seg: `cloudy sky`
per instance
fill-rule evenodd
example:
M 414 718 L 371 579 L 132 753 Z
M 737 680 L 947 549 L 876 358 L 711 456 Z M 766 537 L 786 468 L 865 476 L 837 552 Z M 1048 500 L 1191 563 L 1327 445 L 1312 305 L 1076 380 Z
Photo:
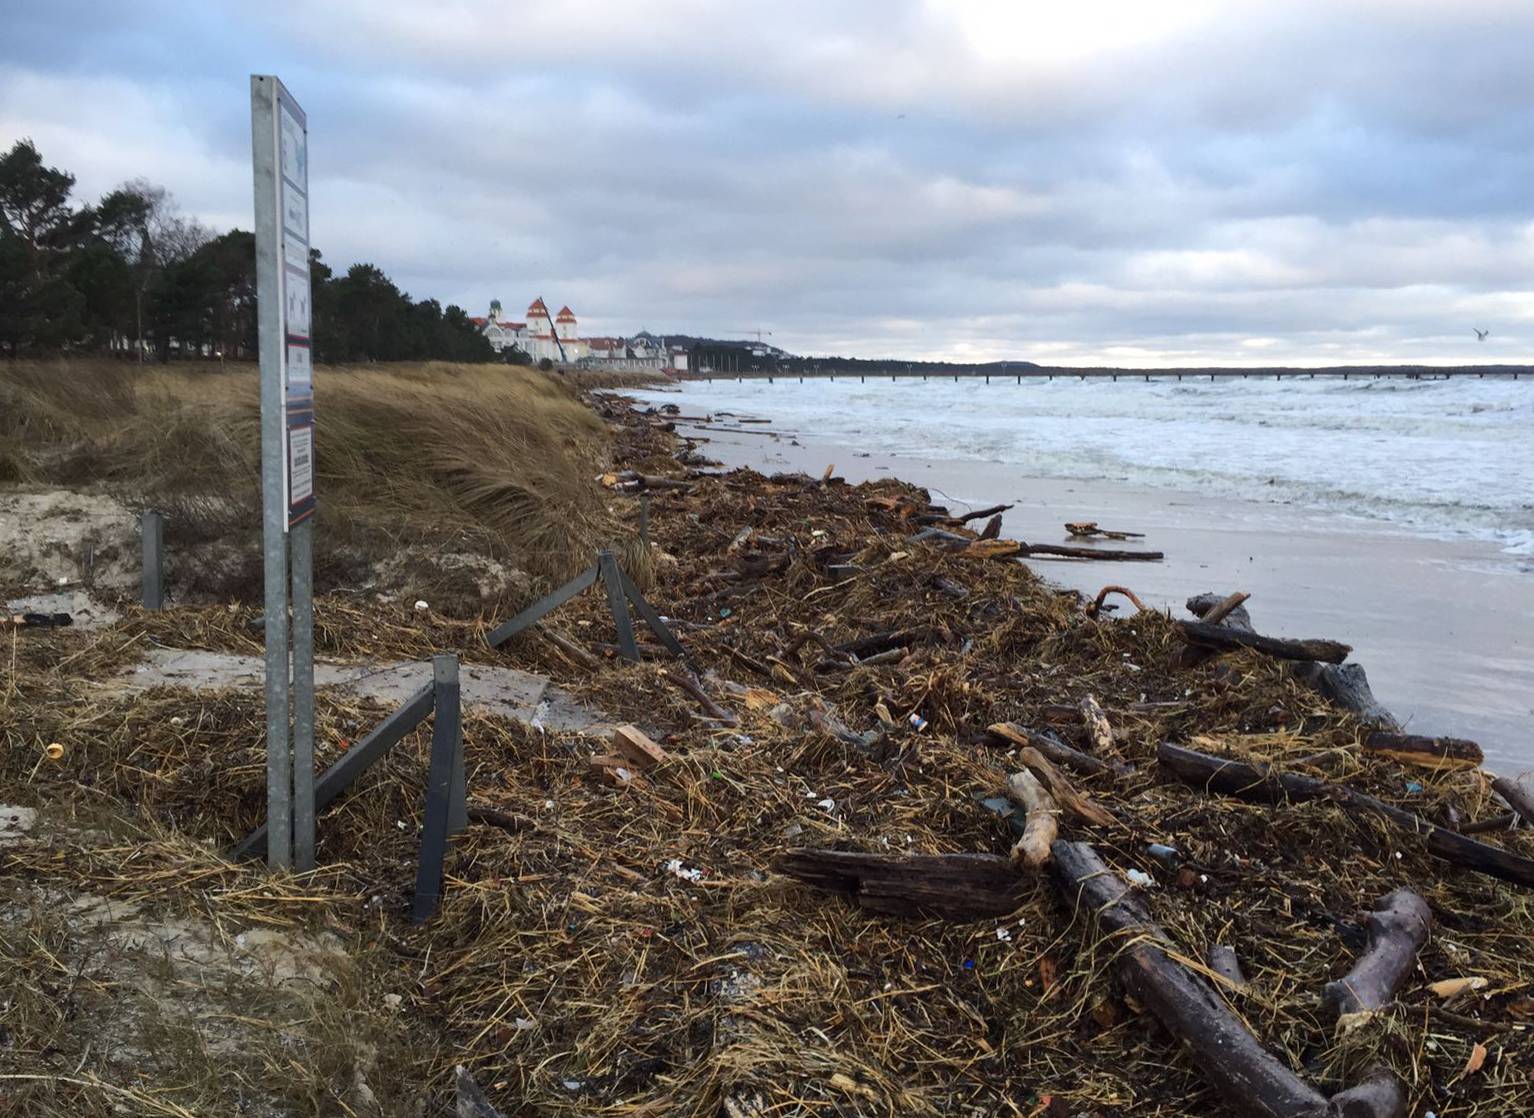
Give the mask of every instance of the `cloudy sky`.
M 517 315 L 535 293 L 576 308 L 584 334 L 650 330 L 732 335 L 760 327 L 793 352 L 1148 365 L 1530 360 L 1534 332 L 1534 4 L 1504 0 L 1295 0 L 1279 3 L 1196 0 L 867 0 L 863 2 L 672 0 L 214 2 L 9 0 L 0 47 L 0 145 L 30 135 L 49 162 L 74 172 L 87 199 L 137 175 L 165 184 L 188 210 L 219 228 L 251 224 L 248 73 L 277 72 L 310 114 L 313 238 L 333 265 L 375 261 L 413 295 L 460 303 L 479 314 L 494 296 Z

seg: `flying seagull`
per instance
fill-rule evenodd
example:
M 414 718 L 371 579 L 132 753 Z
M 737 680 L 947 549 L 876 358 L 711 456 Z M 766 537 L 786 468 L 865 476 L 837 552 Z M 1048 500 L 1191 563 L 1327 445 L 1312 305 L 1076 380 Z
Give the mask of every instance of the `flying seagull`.
M 1484 330 L 1473 328 L 1478 340 L 1484 342 L 1489 335 L 1489 329 Z

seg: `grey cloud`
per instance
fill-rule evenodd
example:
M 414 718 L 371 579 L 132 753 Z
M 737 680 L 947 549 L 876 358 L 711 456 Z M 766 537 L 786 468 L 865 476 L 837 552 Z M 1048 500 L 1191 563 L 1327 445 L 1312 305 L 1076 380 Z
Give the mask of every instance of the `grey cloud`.
M 790 348 L 942 356 L 1241 361 L 1377 359 L 1514 359 L 1534 331 L 1534 246 L 1527 184 L 1534 176 L 1534 87 L 1523 53 L 1534 36 L 1534 9 L 1497 0 L 1195 5 L 1166 5 L 1138 41 L 1120 31 L 1145 15 L 1116 0 L 1045 9 L 953 3 L 644 3 L 578 0 L 538 5 L 330 3 L 126 5 L 26 3 L 0 55 L 0 142 L 28 133 L 94 192 L 136 173 L 160 180 L 205 218 L 227 224 L 249 220 L 245 74 L 279 71 L 312 113 L 315 238 L 335 265 L 372 259 L 413 292 L 478 308 L 496 295 L 511 307 L 539 292 L 576 307 L 588 329 L 716 331 L 761 324 Z M 1495 342 L 1477 348 L 1464 325 L 1470 316 L 1495 327 Z M 80 114 L 78 104 L 112 104 L 111 114 Z

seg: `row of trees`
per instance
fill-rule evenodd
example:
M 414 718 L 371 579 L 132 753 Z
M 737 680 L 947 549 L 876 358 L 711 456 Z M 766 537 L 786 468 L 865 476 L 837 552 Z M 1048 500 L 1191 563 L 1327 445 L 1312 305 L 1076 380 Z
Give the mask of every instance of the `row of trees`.
M 67 352 L 98 352 L 169 360 L 173 355 L 241 357 L 255 354 L 257 322 L 254 236 L 239 229 L 220 234 L 179 213 L 169 192 L 142 179 L 128 182 L 91 205 L 75 205 L 71 199 L 75 178 L 46 164 L 32 141 L 21 140 L 0 157 L 0 352 L 10 356 Z M 461 308 L 429 299 L 415 302 L 374 265 L 359 263 L 336 276 L 315 249 L 311 254 L 315 358 L 325 362 L 428 359 L 489 362 L 497 356 Z

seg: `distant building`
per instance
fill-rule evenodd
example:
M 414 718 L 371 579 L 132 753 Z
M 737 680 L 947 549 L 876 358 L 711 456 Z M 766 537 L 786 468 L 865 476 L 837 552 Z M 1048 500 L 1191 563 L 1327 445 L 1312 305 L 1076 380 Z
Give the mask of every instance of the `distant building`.
M 499 300 L 491 301 L 488 315 L 470 318 L 498 354 L 506 354 L 513 346 L 527 354 L 535 363 L 547 359 L 555 363 L 625 371 L 687 369 L 689 354 L 686 346 L 672 345 L 645 332 L 631 338 L 611 337 L 580 338 L 575 313 L 566 305 L 552 315 L 542 298 L 536 298 L 527 309 L 525 322 L 504 320 Z
M 538 362 L 546 358 L 556 363 L 576 363 L 589 356 L 589 344 L 578 336 L 576 316 L 567 305 L 552 315 L 541 297 L 528 306 L 525 323 L 501 319 L 501 306 L 498 300 L 491 302 L 489 317 L 474 316 L 470 319 L 480 330 L 497 353 L 504 353 L 514 346 Z

